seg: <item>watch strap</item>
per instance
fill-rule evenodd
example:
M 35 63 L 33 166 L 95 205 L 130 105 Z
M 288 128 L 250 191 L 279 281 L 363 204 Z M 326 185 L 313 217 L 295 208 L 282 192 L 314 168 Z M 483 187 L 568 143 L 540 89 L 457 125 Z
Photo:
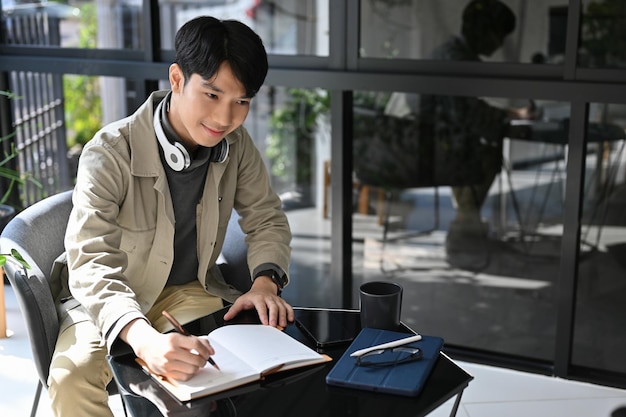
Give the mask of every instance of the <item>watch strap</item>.
M 273 282 L 277 285 L 278 289 L 278 295 L 280 295 L 283 289 L 286 284 L 286 280 L 285 277 L 280 275 L 279 272 L 273 269 L 266 269 L 268 270 L 263 270 L 255 274 L 254 280 L 255 279 L 261 276 L 267 276 L 271 278 Z

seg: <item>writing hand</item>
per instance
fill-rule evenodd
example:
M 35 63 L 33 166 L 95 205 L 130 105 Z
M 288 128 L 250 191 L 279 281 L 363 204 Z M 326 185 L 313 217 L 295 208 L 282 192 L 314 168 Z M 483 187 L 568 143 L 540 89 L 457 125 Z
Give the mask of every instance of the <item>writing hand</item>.
M 207 339 L 194 336 L 187 336 L 176 333 L 161 334 L 153 328 L 147 321 L 140 319 L 129 323 L 120 335 L 133 349 L 136 355 L 144 361 L 150 370 L 166 377 L 184 381 L 190 378 L 201 368 L 205 366 L 208 358 L 215 353 Z
M 187 336 L 191 336 L 175 318 L 170 313 L 163 309 L 162 314 L 174 327 L 176 331 L 180 334 Z M 220 370 L 219 366 L 215 363 L 213 359 L 209 356 L 208 361 L 215 369 Z

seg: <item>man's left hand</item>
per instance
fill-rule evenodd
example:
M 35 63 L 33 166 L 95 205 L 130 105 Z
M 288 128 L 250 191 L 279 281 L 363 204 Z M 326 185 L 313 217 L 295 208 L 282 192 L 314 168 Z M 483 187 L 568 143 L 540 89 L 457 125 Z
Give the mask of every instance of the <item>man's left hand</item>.
M 289 303 L 276 294 L 278 289 L 272 278 L 265 276 L 261 276 L 255 279 L 250 290 L 238 298 L 230 308 L 223 318 L 228 321 L 233 318 L 241 311 L 255 308 L 262 324 L 277 327 L 286 327 L 289 322 L 294 322 L 294 314 L 293 309 Z

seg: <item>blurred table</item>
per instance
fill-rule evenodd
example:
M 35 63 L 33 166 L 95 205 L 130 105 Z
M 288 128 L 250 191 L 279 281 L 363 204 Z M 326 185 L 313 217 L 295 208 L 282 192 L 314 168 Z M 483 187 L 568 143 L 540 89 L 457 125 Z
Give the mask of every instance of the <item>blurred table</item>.
M 539 207 L 538 219 L 541 219 L 552 183 L 555 178 L 565 177 L 565 162 L 567 157 L 566 148 L 569 142 L 569 118 L 560 120 L 511 120 L 504 136 L 510 139 L 530 142 L 545 145 L 556 145 L 560 148 L 556 152 L 553 146 L 547 151 L 532 159 L 519 161 L 515 164 L 511 162 L 511 156 L 505 156 L 504 166 L 516 215 L 520 224 L 520 228 L 524 233 L 524 227 L 520 209 L 511 178 L 511 171 L 518 167 L 525 167 L 552 162 L 554 163 L 551 174 L 551 180 L 543 200 Z M 585 190 L 585 195 L 592 191 L 594 198 L 590 218 L 592 222 L 598 213 L 601 201 L 611 193 L 616 184 L 617 174 L 624 149 L 626 134 L 623 128 L 615 124 L 590 122 L 587 127 L 586 138 L 586 144 L 597 144 L 596 161 L 589 184 L 595 188 Z M 623 142 L 619 144 L 612 161 L 610 153 L 610 146 L 619 141 Z M 533 189 L 531 202 L 530 206 L 534 205 L 534 197 L 535 193 Z M 533 187 L 539 186 L 537 178 Z M 597 238 L 599 239 L 601 233 L 601 228 Z

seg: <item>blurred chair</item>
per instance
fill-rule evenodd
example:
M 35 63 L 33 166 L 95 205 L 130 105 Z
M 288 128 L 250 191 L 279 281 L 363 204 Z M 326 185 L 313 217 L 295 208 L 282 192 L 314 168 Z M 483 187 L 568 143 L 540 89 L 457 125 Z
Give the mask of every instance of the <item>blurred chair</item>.
M 385 190 L 385 210 L 383 226 L 382 248 L 383 252 L 389 233 L 391 205 L 398 200 L 403 190 L 414 188 L 434 188 L 434 205 L 433 226 L 428 229 L 411 232 L 399 238 L 431 233 L 439 228 L 439 186 L 470 186 L 482 182 L 482 174 L 469 157 L 470 153 L 463 143 L 458 144 L 441 141 L 436 139 L 434 123 L 434 117 L 397 117 L 375 111 L 355 109 L 354 122 L 354 144 L 353 167 L 357 179 L 361 184 Z
M 355 131 L 353 165 L 357 180 L 365 186 L 375 187 L 384 190 L 385 196 L 384 231 L 383 239 L 386 240 L 389 224 L 390 206 L 398 199 L 402 190 L 413 188 L 434 188 L 435 198 L 434 224 L 432 228 L 421 232 L 426 233 L 437 229 L 439 221 L 438 205 L 439 201 L 438 186 L 452 182 L 441 168 L 444 165 L 440 155 L 436 154 L 435 142 L 431 137 L 427 140 L 420 137 L 420 126 L 417 120 L 390 116 L 379 113 L 367 113 L 361 114 L 355 111 Z
M 377 203 L 376 210 L 378 217 L 378 224 L 383 226 L 384 222 L 385 192 L 382 188 L 374 187 L 365 184 L 361 184 L 358 180 L 353 180 L 353 189 L 357 190 L 358 195 L 357 212 L 360 214 L 369 214 L 370 196 L 370 191 L 375 192 L 376 193 Z M 323 218 L 327 219 L 329 215 L 329 191 L 331 183 L 330 161 L 326 160 L 324 163 L 324 175 L 323 184 L 324 188 L 323 195 Z

